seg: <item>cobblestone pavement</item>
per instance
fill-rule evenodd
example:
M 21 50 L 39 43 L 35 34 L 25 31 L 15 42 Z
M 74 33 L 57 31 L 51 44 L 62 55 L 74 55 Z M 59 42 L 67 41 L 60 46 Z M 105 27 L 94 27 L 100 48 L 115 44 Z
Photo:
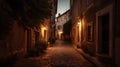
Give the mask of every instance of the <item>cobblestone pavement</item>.
M 94 65 L 89 62 L 81 55 L 72 47 L 71 46 L 67 46 L 70 44 L 66 44 L 62 42 L 58 41 L 57 42 L 54 47 L 51 47 L 47 49 L 46 54 L 42 56 L 36 57 L 27 58 L 22 60 L 22 58 L 20 61 L 16 62 L 17 63 L 13 66 L 15 67 L 95 67 Z

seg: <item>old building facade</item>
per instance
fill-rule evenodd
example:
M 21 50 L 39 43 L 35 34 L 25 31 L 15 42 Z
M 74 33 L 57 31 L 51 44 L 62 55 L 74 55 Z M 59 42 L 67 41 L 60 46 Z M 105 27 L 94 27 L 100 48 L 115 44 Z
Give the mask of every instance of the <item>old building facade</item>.
M 52 0 L 52 14 L 50 22 L 51 26 L 50 25 L 51 29 L 51 34 L 50 32 L 51 37 L 49 38 L 55 39 L 56 27 L 55 23 L 55 19 L 57 11 L 57 6 L 58 0 Z
M 119 12 L 118 12 L 120 8 L 117 6 L 119 6 L 118 3 L 120 3 L 116 0 L 115 1 L 109 0 L 71 0 L 71 12 L 72 26 L 72 35 L 76 35 L 77 36 L 73 36 L 73 43 L 77 45 L 74 46 L 81 47 L 86 53 L 90 53 L 89 54 L 96 57 L 102 61 L 103 61 L 118 65 L 119 67 L 119 61 L 120 61 L 118 56 L 120 55 L 115 52 L 119 51 L 118 47 L 115 46 L 118 46 L 119 37 L 116 38 L 116 36 L 120 36 L 114 33 L 118 33 L 119 27 L 116 25 L 120 25 L 118 24 L 118 20 L 116 20 L 119 16 Z M 80 25 L 79 27 L 76 25 Z
M 81 2 L 80 1 L 82 0 L 74 0 L 76 1 L 71 0 L 70 4 L 71 10 L 71 14 L 72 28 L 72 34 L 71 32 L 72 38 L 72 42 L 76 45 L 74 46 L 80 47 L 81 46 L 80 42 L 81 44 L 81 30 L 82 32 L 81 27 L 81 19 L 80 21 L 81 15 L 81 9 L 80 11 L 81 7 L 81 4 L 80 6 Z
M 56 35 L 57 39 L 62 39 L 64 37 L 62 36 L 63 30 L 63 25 L 70 20 L 70 10 L 67 10 L 67 11 L 57 17 L 56 26 Z
M 41 40 L 43 40 L 47 42 L 48 42 L 49 38 L 50 38 L 51 34 L 49 34 L 51 31 L 51 27 L 52 21 L 51 23 L 51 18 L 45 19 L 44 20 L 44 21 L 39 23 L 41 24 L 37 27 L 34 27 L 23 24 L 21 24 L 25 22 L 26 21 L 22 21 L 21 18 L 15 17 L 16 18 L 12 18 L 10 13 L 12 12 L 11 9 L 6 1 L 2 0 L 1 2 L 0 0 L 0 13 L 1 11 L 0 15 L 3 17 L 0 17 L 0 24 L 3 24 L 4 26 L 4 22 L 6 25 L 8 21 L 9 24 L 9 22 L 12 23 L 8 25 L 10 25 L 10 29 L 8 28 L 7 30 L 7 25 L 3 30 L 2 32 L 0 31 L 0 36 L 1 34 L 0 39 L 0 62 L 3 62 L 4 60 L 8 60 L 7 59 L 12 57 L 13 58 L 17 58 L 25 56 L 28 52 L 35 44 L 37 42 Z M 51 7 L 57 7 L 57 0 L 53 1 L 55 0 L 52 1 L 53 6 Z M 5 30 L 10 32 L 7 33 L 5 32 L 6 35 L 2 34 L 1 33 L 3 33 Z M 52 11 L 53 12 L 54 10 L 55 12 L 57 8 L 54 8 Z M 52 14 L 53 17 L 55 17 L 55 14 Z

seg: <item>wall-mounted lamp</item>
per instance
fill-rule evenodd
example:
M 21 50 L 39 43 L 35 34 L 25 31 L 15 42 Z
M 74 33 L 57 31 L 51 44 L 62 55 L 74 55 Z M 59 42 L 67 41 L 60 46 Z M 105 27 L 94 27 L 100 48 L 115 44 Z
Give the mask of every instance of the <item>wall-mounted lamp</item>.
M 58 33 L 62 34 L 64 32 L 61 31 Z
M 80 28 L 82 24 L 81 20 L 79 20 L 78 25 Z
M 81 25 L 81 20 L 79 20 L 78 24 Z
M 45 30 L 48 28 L 44 27 L 41 29 Z

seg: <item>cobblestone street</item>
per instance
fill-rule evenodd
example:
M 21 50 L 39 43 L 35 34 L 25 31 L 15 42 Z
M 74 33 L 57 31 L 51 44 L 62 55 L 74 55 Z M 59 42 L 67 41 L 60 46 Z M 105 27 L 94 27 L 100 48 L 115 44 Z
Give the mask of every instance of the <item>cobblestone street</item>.
M 57 41 L 55 45 L 54 43 L 55 46 L 51 47 L 48 48 L 45 55 L 37 57 L 33 57 L 21 60 L 20 60 L 17 62 L 16 63 L 14 66 L 15 67 L 95 67 L 94 65 L 89 62 L 81 55 L 71 46 L 68 46 L 71 44 L 66 44 L 61 41 Z

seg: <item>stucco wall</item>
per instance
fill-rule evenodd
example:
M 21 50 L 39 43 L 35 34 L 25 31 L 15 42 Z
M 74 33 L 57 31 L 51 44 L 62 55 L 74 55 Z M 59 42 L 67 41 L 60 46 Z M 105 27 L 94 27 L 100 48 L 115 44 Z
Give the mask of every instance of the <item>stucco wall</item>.
M 23 27 L 16 22 L 18 21 L 12 21 L 13 23 L 12 28 L 10 32 L 9 34 L 8 32 L 8 35 L 6 39 L 1 41 L 1 45 L 2 45 L 4 46 L 0 46 L 1 47 L 0 50 L 0 59 L 3 58 L 1 59 L 6 58 L 7 58 L 7 57 L 12 55 L 19 54 L 19 52 L 21 56 L 21 52 L 23 55 L 25 52 L 25 45 L 26 47 L 25 42 L 25 32 Z
M 93 2 L 89 5 L 87 5 L 87 1 L 86 0 L 82 0 L 82 9 L 83 13 L 82 11 L 84 22 L 84 28 L 85 26 L 83 33 L 84 31 L 84 40 L 83 44 L 89 44 L 87 46 L 89 51 L 90 51 L 94 54 L 95 54 L 97 53 L 93 50 L 96 50 L 96 44 L 97 46 L 96 41 L 96 37 L 97 39 L 96 34 L 97 29 L 96 24 L 96 13 L 107 6 L 108 5 L 112 3 L 112 1 L 110 0 L 93 0 Z M 92 25 L 93 31 L 93 41 L 89 42 L 88 42 L 86 38 L 87 38 L 87 26 L 88 24 L 92 24 L 93 26 Z

